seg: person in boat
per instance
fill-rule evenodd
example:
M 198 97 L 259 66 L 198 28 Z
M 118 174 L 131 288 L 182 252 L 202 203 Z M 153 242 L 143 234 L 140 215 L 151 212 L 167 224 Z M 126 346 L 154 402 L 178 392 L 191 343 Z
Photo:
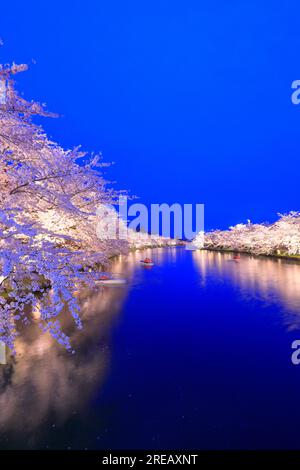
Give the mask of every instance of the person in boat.
M 146 258 L 142 261 L 145 263 L 152 263 L 152 260 L 150 258 Z
M 108 280 L 111 278 L 107 275 L 101 275 L 100 278 L 100 280 Z

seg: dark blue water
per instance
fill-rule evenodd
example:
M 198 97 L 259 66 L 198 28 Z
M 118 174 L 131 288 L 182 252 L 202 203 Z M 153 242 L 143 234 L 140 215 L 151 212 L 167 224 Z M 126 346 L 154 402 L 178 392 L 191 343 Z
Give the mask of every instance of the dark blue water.
M 62 350 L 49 338 L 31 330 L 24 338 L 19 340 L 17 359 L 3 368 L 0 383 L 0 448 L 127 449 L 137 448 L 152 449 L 170 448 L 217 449 L 300 448 L 299 421 L 300 367 L 291 363 L 291 343 L 300 337 L 300 265 L 281 260 L 259 259 L 243 256 L 239 262 L 233 261 L 230 255 L 200 252 L 188 252 L 181 248 L 152 250 L 151 255 L 156 264 L 152 269 L 139 266 L 139 260 L 146 254 L 138 252 L 115 261 L 111 269 L 126 275 L 130 281 L 127 288 L 105 288 L 101 291 L 82 294 L 82 313 L 85 325 L 84 332 L 72 332 L 72 339 L 77 351 L 74 357 Z

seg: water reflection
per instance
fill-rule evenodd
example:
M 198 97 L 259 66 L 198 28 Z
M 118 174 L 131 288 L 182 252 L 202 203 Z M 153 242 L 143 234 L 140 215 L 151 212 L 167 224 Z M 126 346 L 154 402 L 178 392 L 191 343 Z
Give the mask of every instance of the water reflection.
M 35 439 L 39 440 L 40 436 L 35 437 L 36 429 L 41 430 L 43 424 L 56 427 L 62 425 L 70 416 L 78 414 L 87 406 L 95 390 L 100 388 L 109 369 L 110 357 L 110 340 L 112 328 L 117 321 L 129 290 L 142 284 L 146 271 L 139 265 L 139 261 L 146 256 L 154 258 L 156 266 L 172 255 L 175 262 L 176 250 L 171 248 L 167 250 L 156 249 L 154 253 L 151 249 L 138 250 L 127 256 L 122 255 L 113 259 L 109 271 L 127 278 L 128 284 L 121 287 L 100 287 L 93 292 L 82 290 L 77 294 L 80 300 L 83 329 L 77 331 L 68 312 L 64 311 L 60 319 L 64 331 L 70 336 L 72 345 L 77 353 L 73 355 L 61 348 L 50 335 L 42 333 L 37 324 L 30 324 L 16 340 L 16 357 L 11 357 L 6 350 L 7 365 L 0 365 L 0 447 L 4 447 L 3 436 L 11 435 L 13 442 L 18 443 L 16 435 L 20 435 L 20 442 L 27 442 L 26 446 L 35 448 Z
M 270 258 L 258 258 L 245 255 L 238 261 L 233 260 L 232 254 L 213 252 L 198 251 L 193 253 L 193 259 L 201 274 L 201 281 L 204 286 L 211 277 L 223 283 L 226 279 L 238 287 L 245 300 L 257 298 L 268 304 L 282 305 L 283 308 L 287 310 L 285 320 L 289 330 L 300 328 L 300 264 L 296 262 L 287 260 Z
M 37 325 L 30 325 L 16 341 L 16 357 L 10 357 L 6 366 L 0 366 L 0 440 L 5 429 L 5 435 L 10 432 L 24 434 L 29 433 L 29 439 L 34 439 L 34 431 L 51 417 L 53 427 L 59 425 L 72 414 L 76 414 L 86 404 L 95 387 L 103 382 L 109 364 L 110 354 L 110 332 L 117 319 L 127 292 L 127 288 L 122 288 L 101 288 L 96 292 L 81 292 L 82 316 L 84 326 L 83 330 L 76 330 L 65 311 L 62 320 L 64 328 L 68 330 L 76 353 L 72 355 L 63 349 L 47 334 L 42 333 Z M 115 271 L 120 268 L 120 261 L 115 261 L 114 266 Z
M 88 423 L 92 437 L 105 430 L 103 412 L 107 408 L 105 400 L 96 418 L 94 402 L 102 391 L 110 367 L 112 332 L 119 321 L 121 311 L 126 319 L 122 337 L 128 334 L 137 354 L 123 354 L 122 347 L 120 353 L 122 359 L 120 369 L 113 369 L 113 383 L 109 392 L 118 396 L 112 400 L 112 427 L 116 430 L 109 443 L 124 442 L 129 420 L 137 437 L 141 434 L 139 417 L 155 432 L 166 424 L 166 443 L 172 430 L 180 427 L 175 419 L 178 407 L 193 404 L 190 417 L 198 422 L 189 435 L 196 438 L 202 417 L 198 419 L 194 410 L 199 408 L 199 396 L 204 393 L 203 403 L 215 394 L 215 378 L 209 389 L 210 377 L 222 377 L 222 370 L 218 368 L 218 361 L 208 361 L 206 370 L 204 359 L 214 355 L 205 339 L 218 333 L 210 321 L 211 315 L 201 317 L 193 314 L 195 302 L 203 301 L 202 308 L 210 311 L 211 303 L 219 284 L 227 284 L 224 292 L 236 298 L 236 292 L 232 290 L 232 285 L 243 297 L 243 301 L 258 299 L 269 305 L 274 304 L 286 312 L 285 322 L 289 328 L 300 328 L 300 265 L 282 260 L 262 259 L 243 256 L 239 262 L 232 261 L 232 255 L 212 252 L 187 252 L 182 248 L 161 249 L 137 251 L 129 255 L 116 258 L 111 265 L 111 272 L 128 278 L 128 285 L 121 287 L 101 287 L 93 292 L 83 290 L 78 294 L 82 307 L 83 330 L 76 330 L 66 311 L 62 318 L 64 330 L 70 335 L 76 353 L 72 355 L 59 346 L 50 336 L 42 333 L 36 324 L 28 326 L 17 340 L 16 345 L 17 354 L 15 358 L 7 356 L 7 364 L 0 367 L 0 448 L 45 448 L 53 430 L 57 433 L 55 445 L 61 448 L 63 440 L 57 431 L 60 427 L 65 434 L 70 428 L 70 420 L 78 419 L 73 428 L 78 434 L 78 442 L 72 435 L 72 441 L 80 449 L 84 435 L 83 426 Z M 194 377 L 189 389 L 188 381 L 200 363 L 203 368 L 195 387 Z M 154 267 L 149 269 L 140 266 L 139 261 L 147 256 L 154 260 Z M 146 366 L 158 379 L 158 385 L 147 382 Z M 188 373 L 178 393 L 178 367 L 182 374 Z M 189 307 L 183 316 L 182 291 L 188 300 Z M 123 424 L 119 438 L 120 408 L 123 413 Z M 240 345 L 232 342 L 232 358 Z M 226 375 L 223 396 L 232 395 L 228 392 Z M 144 309 L 144 298 L 155 298 Z M 212 414 L 216 409 L 216 402 L 211 402 Z M 256 335 L 257 325 L 253 324 L 252 335 Z M 213 296 L 206 294 L 206 287 L 212 290 Z M 170 395 L 177 405 L 172 409 Z M 158 339 L 153 349 L 152 337 Z M 129 290 L 132 294 L 124 306 Z M 136 402 L 132 398 L 132 388 L 135 392 Z M 186 353 L 188 361 L 181 360 Z M 157 421 L 151 419 L 155 412 Z M 228 416 L 236 412 L 234 407 Z M 93 442 L 94 447 L 101 444 Z M 231 321 L 237 318 L 233 314 Z M 131 385 L 126 387 L 126 380 Z M 230 336 L 229 351 L 232 340 Z M 172 384 L 168 390 L 167 383 Z M 255 310 L 258 316 L 262 313 Z

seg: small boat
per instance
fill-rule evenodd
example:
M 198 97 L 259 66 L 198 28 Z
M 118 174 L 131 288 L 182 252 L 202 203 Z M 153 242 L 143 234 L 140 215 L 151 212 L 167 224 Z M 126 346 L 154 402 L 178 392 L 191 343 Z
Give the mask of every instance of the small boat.
M 240 258 L 241 260 L 240 255 L 237 254 L 233 256 L 233 259 L 236 260 L 240 260 Z
M 115 286 L 121 285 L 125 285 L 127 283 L 126 279 L 120 278 L 116 278 L 106 275 L 101 275 L 97 281 L 100 285 Z
M 144 266 L 154 266 L 154 265 L 153 261 L 149 258 L 145 258 L 145 259 L 140 261 L 140 263 Z

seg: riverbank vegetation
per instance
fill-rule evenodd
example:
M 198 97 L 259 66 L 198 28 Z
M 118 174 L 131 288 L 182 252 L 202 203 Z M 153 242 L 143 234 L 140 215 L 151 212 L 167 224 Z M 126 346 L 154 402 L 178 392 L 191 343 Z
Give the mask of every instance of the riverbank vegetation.
M 291 212 L 285 215 L 279 214 L 279 218 L 275 223 L 271 224 L 266 223 L 260 224 L 253 224 L 249 220 L 247 224 L 239 224 L 224 231 L 217 230 L 205 233 L 204 249 L 214 249 L 226 251 L 233 251 L 249 253 L 255 255 L 262 255 L 297 258 L 300 257 L 300 212 Z M 199 236 L 195 239 L 194 243 L 197 244 Z

